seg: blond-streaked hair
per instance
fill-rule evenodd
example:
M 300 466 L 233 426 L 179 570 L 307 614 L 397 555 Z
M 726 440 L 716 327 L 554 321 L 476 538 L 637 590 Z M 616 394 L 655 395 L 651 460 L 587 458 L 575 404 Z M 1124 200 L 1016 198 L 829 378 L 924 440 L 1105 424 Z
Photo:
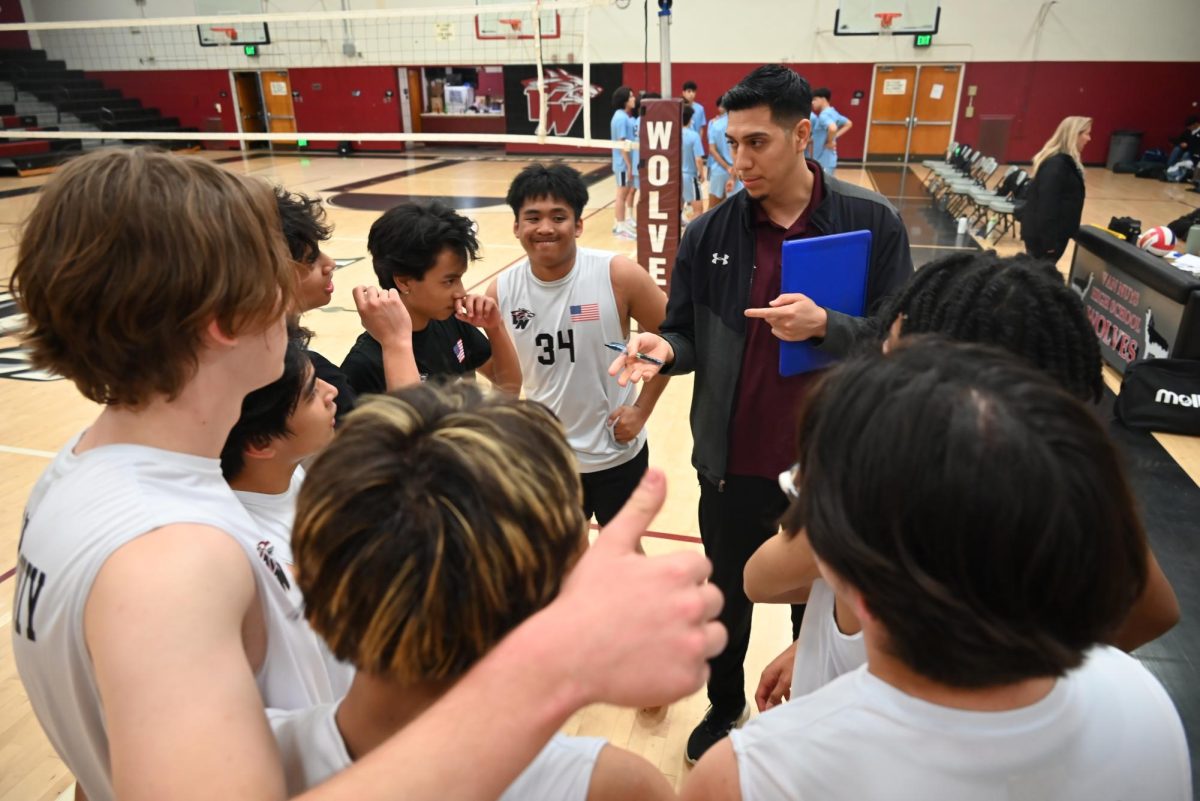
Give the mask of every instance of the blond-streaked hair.
M 405 682 L 454 678 L 464 673 L 516 625 L 551 602 L 587 541 L 576 459 L 555 416 L 540 404 L 484 393 L 468 381 L 450 385 L 426 383 L 390 395 L 370 397 L 347 417 L 334 441 L 312 464 L 300 493 L 293 535 L 295 567 L 309 622 L 338 658 L 366 672 Z
M 1060 153 L 1064 153 L 1070 156 L 1075 163 L 1078 169 L 1082 172 L 1081 154 L 1078 148 L 1078 137 L 1082 131 L 1092 126 L 1092 118 L 1077 116 L 1068 116 L 1061 121 L 1054 133 L 1039 152 L 1034 157 L 1031 170 L 1035 176 L 1041 165 L 1047 158 Z
M 132 407 L 141 406 L 156 395 L 175 397 L 194 373 L 205 329 L 213 319 L 229 334 L 264 329 L 277 322 L 291 301 L 296 277 L 282 233 L 273 191 L 265 182 L 236 175 L 204 159 L 141 148 L 96 151 L 67 163 L 43 188 L 36 206 L 24 225 L 10 288 L 27 317 L 24 338 L 35 364 L 71 379 L 86 397 L 100 403 Z

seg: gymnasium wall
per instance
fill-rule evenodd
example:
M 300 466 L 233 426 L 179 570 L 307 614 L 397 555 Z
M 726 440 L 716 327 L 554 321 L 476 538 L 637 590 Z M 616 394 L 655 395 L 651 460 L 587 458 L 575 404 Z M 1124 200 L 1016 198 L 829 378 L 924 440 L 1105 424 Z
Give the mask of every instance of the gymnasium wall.
M 839 109 L 856 123 L 841 145 L 843 160 L 861 158 L 866 127 L 867 98 L 851 107 L 850 94 L 857 89 L 869 96 L 874 63 L 965 63 L 963 87 L 978 86 L 974 118 L 967 119 L 962 101 L 956 136 L 963 142 L 977 139 L 980 115 L 1013 115 L 1007 161 L 1028 161 L 1067 113 L 1095 117 L 1094 139 L 1083 156 L 1089 163 L 1103 163 L 1111 131 L 1121 128 L 1144 130 L 1146 146 L 1163 146 L 1188 114 L 1200 113 L 1200 3 L 1195 0 L 1155 0 L 1154 17 L 1170 24 L 1145 25 L 1145 9 L 1124 0 L 1008 0 L 1001 6 L 969 0 L 942 0 L 942 24 L 931 48 L 914 49 L 912 37 L 834 37 L 831 31 L 838 0 L 755 0 L 737 7 L 724 0 L 692 0 L 676 4 L 672 33 L 673 76 L 677 85 L 688 78 L 700 83 L 699 98 L 711 112 L 714 98 L 758 63 L 780 60 L 791 64 L 814 84 L 830 86 Z M 366 55 L 351 59 L 340 52 L 340 33 L 334 39 L 305 45 L 269 44 L 257 60 L 247 59 L 235 48 L 200 48 L 192 38 L 148 64 L 137 63 L 137 51 L 83 39 L 42 39 L 51 53 L 189 124 L 200 126 L 205 118 L 220 117 L 227 130 L 236 131 L 228 90 L 228 68 L 288 66 L 301 97 L 295 108 L 302 129 L 382 131 L 399 129 L 399 109 L 381 98 L 385 88 L 396 88 L 395 65 L 423 63 L 393 42 L 374 43 Z M 625 82 L 634 88 L 659 91 L 657 16 L 650 1 L 649 64 L 643 66 L 643 4 L 603 7 L 592 13 L 590 52 L 594 61 L 623 61 Z M 194 0 L 148 0 L 140 7 L 130 0 L 22 0 L 26 19 L 55 20 L 164 16 L 195 14 Z M 486 59 L 487 51 L 470 47 L 474 32 L 459 28 L 454 35 L 467 54 L 457 64 L 512 63 L 518 59 Z M 350 8 L 461 5 L 462 0 L 353 0 Z M 312 10 L 312 0 L 272 0 L 271 11 Z

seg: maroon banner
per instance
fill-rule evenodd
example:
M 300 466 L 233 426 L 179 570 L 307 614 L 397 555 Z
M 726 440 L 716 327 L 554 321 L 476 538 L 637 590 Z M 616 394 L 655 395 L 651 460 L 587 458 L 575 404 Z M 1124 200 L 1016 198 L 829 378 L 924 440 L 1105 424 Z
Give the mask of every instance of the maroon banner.
M 659 286 L 668 291 L 681 231 L 682 172 L 681 167 L 682 137 L 682 101 L 678 99 L 652 99 L 643 101 L 639 137 L 640 159 L 639 171 L 641 187 L 636 219 L 638 263 L 645 267 Z

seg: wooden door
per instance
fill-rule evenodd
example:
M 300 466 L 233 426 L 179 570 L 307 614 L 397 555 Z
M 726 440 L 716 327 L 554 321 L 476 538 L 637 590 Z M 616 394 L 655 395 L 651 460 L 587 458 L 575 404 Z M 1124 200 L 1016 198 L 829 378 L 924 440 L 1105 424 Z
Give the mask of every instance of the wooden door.
M 239 115 L 241 123 L 241 130 L 246 133 L 261 133 L 266 131 L 265 117 L 257 73 L 251 72 L 235 72 L 234 77 Z
M 909 65 L 882 65 L 877 67 L 871 96 L 870 128 L 867 151 L 870 158 L 903 159 L 908 146 L 909 124 L 912 114 L 914 92 L 916 87 L 918 67 Z
M 267 120 L 268 130 L 273 133 L 296 133 L 297 129 L 289 78 L 287 70 L 265 70 L 259 73 L 262 94 Z M 296 141 L 276 141 L 272 143 L 273 148 L 289 149 L 295 147 Z
M 407 73 L 408 100 L 414 132 L 418 133 L 422 132 L 422 118 L 423 104 L 422 81 L 420 71 L 414 68 L 408 68 Z
M 951 139 L 963 67 L 959 65 L 926 65 L 919 68 L 913 117 L 912 134 L 908 151 L 910 158 L 927 158 L 933 156 L 944 156 Z

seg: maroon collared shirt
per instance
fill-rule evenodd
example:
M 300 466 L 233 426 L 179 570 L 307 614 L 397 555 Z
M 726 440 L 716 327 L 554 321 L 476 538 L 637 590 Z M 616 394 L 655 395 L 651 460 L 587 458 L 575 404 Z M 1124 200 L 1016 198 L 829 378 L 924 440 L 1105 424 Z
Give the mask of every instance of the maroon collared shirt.
M 796 460 L 796 425 L 799 406 L 821 371 L 783 377 L 779 373 L 780 343 L 765 320 L 747 317 L 746 338 L 730 433 L 727 474 L 755 476 L 773 479 Z M 755 263 L 748 308 L 764 308 L 781 294 L 782 245 L 784 241 L 820 235 L 808 225 L 812 210 L 818 206 L 825 193 L 820 165 L 807 161 L 814 178 L 809 206 L 787 230 L 772 221 L 758 202 L 751 200 L 755 241 Z

